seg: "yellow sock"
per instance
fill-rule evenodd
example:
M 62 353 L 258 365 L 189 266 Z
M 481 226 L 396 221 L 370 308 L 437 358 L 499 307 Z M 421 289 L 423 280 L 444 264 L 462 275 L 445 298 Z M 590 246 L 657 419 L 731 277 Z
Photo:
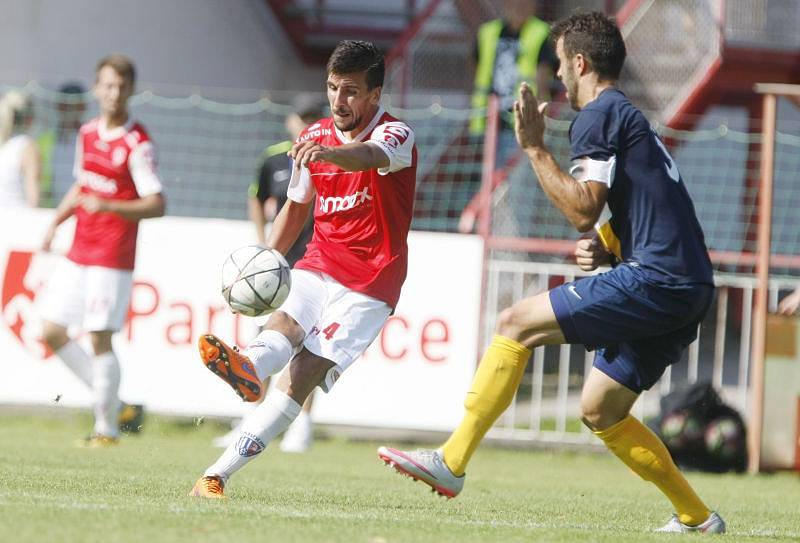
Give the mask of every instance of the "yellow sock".
M 443 446 L 444 459 L 446 464 L 457 477 L 462 475 L 475 449 L 494 422 L 509 406 L 520 384 L 525 367 L 532 351 L 514 340 L 495 334 L 491 344 L 483 356 L 465 401 L 466 413 L 459 426 Z
M 618 423 L 604 430 L 594 432 L 614 454 L 643 479 L 654 483 L 667 497 L 672 503 L 682 523 L 692 526 L 702 523 L 709 517 L 710 511 L 697 495 L 674 463 L 667 449 L 657 436 L 637 419 L 630 415 Z

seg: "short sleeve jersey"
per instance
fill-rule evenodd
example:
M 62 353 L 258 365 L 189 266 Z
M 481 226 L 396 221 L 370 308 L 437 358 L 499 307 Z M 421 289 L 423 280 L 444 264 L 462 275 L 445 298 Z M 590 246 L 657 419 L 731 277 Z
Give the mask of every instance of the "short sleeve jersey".
M 386 168 L 349 172 L 327 162 L 311 163 L 308 169 L 294 169 L 287 194 L 290 199 L 302 203 L 314 200 L 314 233 L 304 256 L 294 267 L 328 274 L 346 287 L 383 301 L 392 307 L 396 306 L 407 271 L 407 236 L 411 225 L 416 179 L 417 156 L 413 132 L 409 126 L 390 115 L 380 108 L 364 132 L 351 139 L 336 128 L 332 118 L 326 118 L 306 128 L 297 141 L 313 139 L 323 145 L 333 147 L 355 142 L 366 142 L 381 149 L 390 160 Z
M 145 129 L 138 123 L 130 120 L 126 125 L 110 130 L 106 129 L 100 119 L 94 119 L 81 127 L 77 140 L 74 173 L 81 195 L 92 195 L 109 200 L 132 200 L 162 192 L 162 186 L 157 174 L 153 145 Z M 99 266 L 117 269 L 134 269 L 138 223 L 109 212 L 89 213 L 79 206 L 75 212 L 77 223 L 72 246 L 67 257 L 78 264 Z
M 579 180 L 601 180 L 609 184 L 607 204 L 611 214 L 610 226 L 619 243 L 621 260 L 636 264 L 654 281 L 668 284 L 699 283 L 713 284 L 712 269 L 702 230 L 697 218 L 693 204 L 674 161 L 642 113 L 618 89 L 608 88 L 580 111 L 570 127 L 571 158 L 576 165 L 572 170 Z M 606 172 L 598 175 L 592 172 Z

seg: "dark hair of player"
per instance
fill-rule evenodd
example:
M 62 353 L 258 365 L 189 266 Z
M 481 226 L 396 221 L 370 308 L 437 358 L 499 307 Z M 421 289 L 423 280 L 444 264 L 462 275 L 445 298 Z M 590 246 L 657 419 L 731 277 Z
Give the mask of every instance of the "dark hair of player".
M 602 80 L 618 80 L 626 55 L 626 49 L 621 33 L 614 20 L 599 12 L 577 12 L 554 24 L 551 30 L 551 36 L 554 42 L 563 37 L 563 48 L 567 57 L 571 58 L 580 53 L 587 59 L 592 68 Z
M 130 58 L 121 54 L 109 54 L 98 61 L 95 71 L 96 77 L 102 69 L 107 66 L 111 67 L 117 74 L 127 80 L 131 85 L 135 85 L 136 73 L 135 66 Z
M 385 70 L 383 54 L 372 43 L 358 40 L 346 40 L 340 42 L 333 51 L 327 63 L 327 72 L 340 75 L 366 72 L 366 81 L 368 90 L 383 86 Z

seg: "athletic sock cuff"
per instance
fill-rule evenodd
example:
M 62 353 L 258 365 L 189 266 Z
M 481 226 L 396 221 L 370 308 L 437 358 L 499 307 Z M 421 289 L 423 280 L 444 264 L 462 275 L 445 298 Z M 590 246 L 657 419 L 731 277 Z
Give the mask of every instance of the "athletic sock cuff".
M 103 364 L 107 364 L 117 360 L 115 353 L 113 351 L 109 351 L 99 355 L 95 355 L 93 358 L 94 362 Z
M 282 370 L 290 360 L 294 352 L 294 348 L 288 338 L 283 334 L 274 330 L 264 330 L 250 343 L 244 353 L 251 361 L 256 371 L 258 378 L 262 381 L 268 377 L 276 374 Z
M 532 353 L 532 351 L 517 341 L 501 335 L 494 335 L 493 337 L 491 346 L 494 346 L 520 356 L 525 355 L 525 362 Z
M 269 393 L 266 401 L 277 410 L 292 420 L 296 419 L 303 407 L 285 393 L 277 389 L 275 389 Z
M 619 436 L 626 432 L 632 422 L 637 420 L 632 415 L 628 415 L 626 418 L 603 430 L 593 431 L 596 436 L 605 442 L 613 441 Z

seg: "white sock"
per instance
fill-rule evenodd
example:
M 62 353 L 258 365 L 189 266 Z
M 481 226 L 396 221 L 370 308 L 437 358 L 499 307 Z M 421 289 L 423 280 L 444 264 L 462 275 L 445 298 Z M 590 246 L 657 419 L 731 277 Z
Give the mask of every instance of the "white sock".
M 301 406 L 291 398 L 283 392 L 275 389 L 266 398 L 253 412 L 246 416 L 240 428 L 239 438 L 227 448 L 216 462 L 205 471 L 204 476 L 219 476 L 226 482 L 228 478 L 265 449 L 269 442 L 286 430 L 291 423 L 295 420 L 301 411 Z
M 92 388 L 93 373 L 90 356 L 76 341 L 71 340 L 57 350 L 56 354 L 64 363 L 87 387 Z
M 118 422 L 118 416 L 120 401 L 118 396 L 121 373 L 119 363 L 114 353 L 111 351 L 94 357 L 93 364 L 94 368 L 92 385 L 94 396 L 95 433 L 106 436 L 115 437 L 119 435 Z
M 293 347 L 288 338 L 279 332 L 272 330 L 264 330 L 249 344 L 244 353 L 254 365 L 257 375 L 262 382 L 266 377 L 274 375 L 281 371 L 289 361 L 293 354 Z

